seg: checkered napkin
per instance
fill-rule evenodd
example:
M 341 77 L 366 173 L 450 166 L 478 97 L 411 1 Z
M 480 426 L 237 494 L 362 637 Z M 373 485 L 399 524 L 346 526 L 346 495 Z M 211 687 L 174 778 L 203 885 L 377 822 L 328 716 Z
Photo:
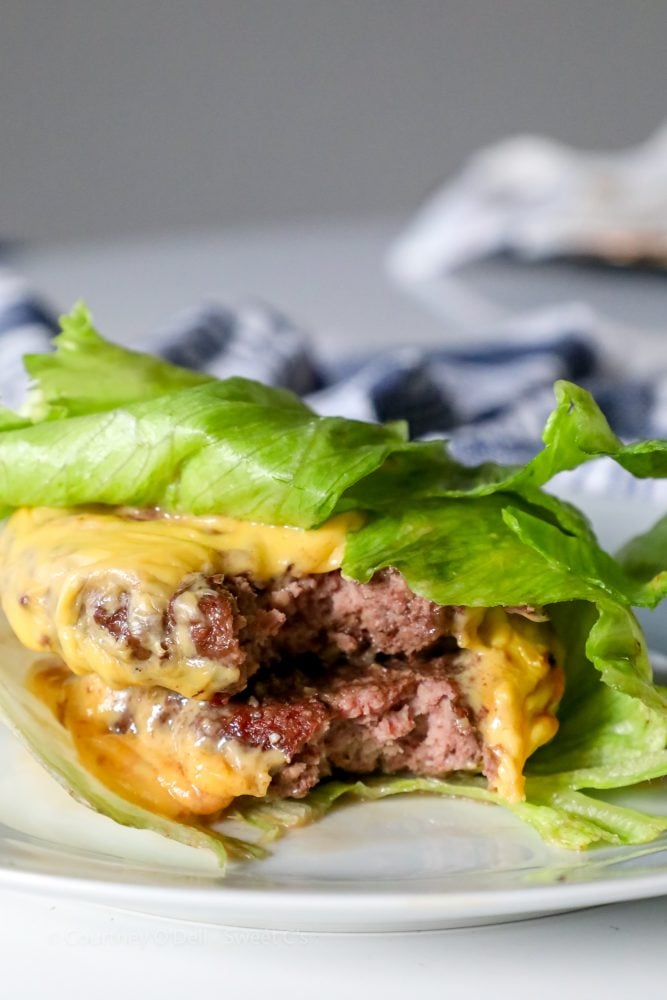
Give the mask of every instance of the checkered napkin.
M 169 361 L 219 377 L 240 375 L 294 390 L 321 414 L 381 421 L 407 419 L 412 437 L 446 436 L 457 459 L 470 464 L 490 460 L 523 464 L 541 447 L 540 434 L 553 403 L 552 383 L 559 378 L 571 379 L 591 389 L 618 434 L 625 439 L 667 437 L 667 371 L 656 377 L 631 377 L 609 369 L 585 325 L 573 329 L 571 315 L 563 314 L 562 328 L 552 315 L 546 337 L 544 323 L 536 322 L 535 337 L 526 337 L 525 321 L 518 341 L 513 342 L 505 327 L 502 342 L 497 331 L 489 330 L 489 341 L 462 349 L 405 347 L 325 365 L 316 355 L 306 334 L 273 308 L 258 302 L 231 308 L 212 304 L 184 313 L 149 339 L 151 349 Z M 0 392 L 5 405 L 19 406 L 26 387 L 19 363 L 22 353 L 49 350 L 56 326 L 54 317 L 15 276 L 0 272 Z M 667 500 L 667 483 L 637 482 L 605 459 L 571 473 L 575 488 L 618 495 L 633 492 L 647 498 Z

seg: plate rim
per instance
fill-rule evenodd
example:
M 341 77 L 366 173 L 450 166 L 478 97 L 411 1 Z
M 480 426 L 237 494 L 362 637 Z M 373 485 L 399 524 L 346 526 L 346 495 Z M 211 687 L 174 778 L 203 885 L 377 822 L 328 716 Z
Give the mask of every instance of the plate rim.
M 431 893 L 362 890 L 343 892 L 312 887 L 279 893 L 263 887 L 227 887 L 223 878 L 195 887 L 136 884 L 128 881 L 107 881 L 94 877 L 28 872 L 1 866 L 0 886 L 50 898 L 55 897 L 199 924 L 283 931 L 344 933 L 433 930 L 525 919 L 667 895 L 667 869 L 619 878 L 541 886 L 522 886 L 512 890 L 483 889 L 448 892 L 441 889 Z M 175 910 L 169 904 L 171 896 L 178 894 L 179 904 Z

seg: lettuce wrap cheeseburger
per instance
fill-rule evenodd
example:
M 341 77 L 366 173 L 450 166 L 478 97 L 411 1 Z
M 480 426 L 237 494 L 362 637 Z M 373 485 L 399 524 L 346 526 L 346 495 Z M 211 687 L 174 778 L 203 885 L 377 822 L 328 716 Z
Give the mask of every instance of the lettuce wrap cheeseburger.
M 322 815 L 338 798 L 372 799 L 406 791 L 461 796 L 504 805 L 554 844 L 570 848 L 649 841 L 667 828 L 667 820 L 606 802 L 600 792 L 667 775 L 667 696 L 653 683 L 643 637 L 631 607 L 656 605 L 667 590 L 665 523 L 628 545 L 619 561 L 602 551 L 584 515 L 541 489 L 556 473 L 607 455 L 637 477 L 667 475 L 667 442 L 622 445 L 587 392 L 560 382 L 541 452 L 524 467 L 462 467 L 449 456 L 444 442 L 408 442 L 404 428 L 319 417 L 290 393 L 238 378 L 220 381 L 108 343 L 95 332 L 82 305 L 63 319 L 55 353 L 25 358 L 33 386 L 23 415 L 0 410 L 1 602 L 12 637 L 2 641 L 0 703 L 8 721 L 48 769 L 83 801 L 119 821 L 213 848 L 220 858 L 262 854 L 256 837 L 233 839 L 212 824 L 222 817 L 242 818 L 268 837 Z

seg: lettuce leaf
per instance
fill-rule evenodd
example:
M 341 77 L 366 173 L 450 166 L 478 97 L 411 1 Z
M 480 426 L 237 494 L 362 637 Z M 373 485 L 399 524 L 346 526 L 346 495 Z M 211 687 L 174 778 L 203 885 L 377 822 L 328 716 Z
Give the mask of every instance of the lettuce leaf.
M 269 800 L 247 801 L 235 810 L 233 817 L 261 831 L 261 844 L 275 840 L 291 829 L 319 820 L 336 805 L 352 801 L 374 801 L 391 796 L 416 793 L 469 799 L 506 808 L 524 822 L 533 827 L 545 842 L 559 848 L 579 850 L 602 846 L 646 843 L 654 840 L 667 830 L 667 817 L 654 816 L 579 792 L 565 790 L 544 780 L 539 784 L 529 780 L 526 802 L 509 804 L 488 789 L 482 780 L 471 778 L 453 778 L 449 780 L 403 776 L 386 776 L 359 780 L 324 782 L 303 800 Z
M 667 440 L 644 441 L 626 446 L 611 430 L 607 421 L 590 393 L 575 384 L 562 380 L 555 383 L 554 390 L 557 405 L 548 419 L 543 435 L 544 449 L 510 480 L 513 488 L 521 488 L 526 485 L 542 486 L 560 472 L 573 469 L 594 458 L 610 457 L 634 476 L 640 478 L 662 478 L 667 476 Z
M 499 493 L 482 497 L 452 500 L 426 500 L 417 506 L 407 506 L 394 514 L 376 514 L 348 538 L 343 565 L 344 574 L 365 583 L 380 569 L 391 566 L 400 570 L 413 590 L 436 603 L 474 606 L 511 605 L 523 603 L 548 604 L 579 599 L 597 601 L 607 594 L 622 603 L 635 603 L 645 598 L 644 587 L 632 580 L 588 535 L 574 535 L 543 517 L 545 513 L 524 498 Z
M 628 541 L 617 554 L 617 558 L 627 575 L 645 586 L 647 591 L 653 594 L 655 604 L 667 595 L 667 516 L 665 516 L 644 533 Z
M 318 418 L 292 394 L 240 378 L 208 384 L 111 411 L 42 422 L 22 429 L 0 432 L 0 507 L 49 505 L 63 507 L 92 503 L 141 505 L 200 514 L 215 512 L 252 520 L 309 527 L 328 518 L 345 489 L 381 464 L 391 451 L 404 446 L 400 430 L 336 418 Z
M 555 383 L 556 407 L 545 426 L 543 450 L 523 468 L 487 464 L 470 469 L 453 460 L 444 442 L 405 442 L 400 427 L 379 428 L 346 420 L 317 417 L 292 394 L 235 378 L 222 383 L 203 375 L 105 341 L 94 328 L 89 312 L 81 302 L 62 320 L 55 353 L 27 356 L 25 365 L 34 383 L 26 416 L 42 431 L 25 427 L 25 419 L 0 412 L 0 505 L 6 507 L 44 503 L 59 506 L 84 503 L 148 504 L 197 513 L 221 513 L 310 527 L 333 512 L 353 509 L 392 510 L 402 503 L 434 498 L 481 497 L 501 492 L 529 496 L 566 530 L 594 540 L 583 516 L 564 503 L 539 495 L 539 488 L 559 473 L 601 456 L 610 456 L 637 476 L 667 474 L 667 445 L 663 440 L 623 446 L 588 392 L 568 382 Z M 292 482 L 290 503 L 285 503 L 284 483 Z M 53 469 L 56 450 L 66 472 Z M 276 490 L 276 501 L 271 503 L 267 493 Z M 43 461 L 48 474 L 42 482 Z
M 637 478 L 664 478 L 667 474 L 667 440 L 647 441 L 626 445 L 612 432 L 604 415 L 589 392 L 570 382 L 560 380 L 553 385 L 557 405 L 548 418 L 542 437 L 544 448 L 523 467 L 507 466 L 488 463 L 472 468 L 461 466 L 450 457 L 442 444 L 415 445 L 412 450 L 401 453 L 350 491 L 345 502 L 379 509 L 404 496 L 411 499 L 441 497 L 485 496 L 497 492 L 531 493 L 545 485 L 558 474 L 574 469 L 591 460 L 608 456 Z
M 300 407 L 311 423 L 308 435 L 329 441 L 323 453 L 315 446 L 315 457 L 331 463 L 330 496 L 322 497 L 325 484 L 316 465 L 312 471 L 324 510 L 389 509 L 406 500 L 484 496 L 499 492 L 532 495 L 557 474 L 598 457 L 609 456 L 636 476 L 667 476 L 667 441 L 654 441 L 625 446 L 613 433 L 589 392 L 563 380 L 555 385 L 556 405 L 543 434 L 544 448 L 523 468 L 487 464 L 469 469 L 451 458 L 444 442 L 412 442 L 380 450 L 374 462 L 360 462 L 351 475 L 343 474 L 350 457 L 350 441 L 361 436 L 353 421 L 318 418 L 286 391 L 264 388 L 263 411 L 227 410 L 228 396 L 212 378 L 106 342 L 95 329 L 89 312 L 81 302 L 62 320 L 55 353 L 27 356 L 25 365 L 34 383 L 26 415 L 34 423 L 49 421 L 61 425 L 62 437 L 80 451 L 79 467 L 103 464 L 109 456 L 103 451 L 98 454 L 92 444 L 98 434 L 109 436 L 105 416 L 122 410 L 143 422 L 134 434 L 125 425 L 112 428 L 118 437 L 113 456 L 121 466 L 129 462 L 135 469 L 134 477 L 118 477 L 113 502 L 108 499 L 100 476 L 90 477 L 84 490 L 54 490 L 54 504 L 92 502 L 135 503 L 138 496 L 168 507 L 170 502 L 154 484 L 155 477 L 172 482 L 185 510 L 195 499 L 192 483 L 179 492 L 177 481 L 182 471 L 191 470 L 191 452 L 182 466 L 177 447 L 174 461 L 161 417 L 181 421 L 179 442 L 203 431 L 186 413 L 190 399 L 195 410 L 207 399 L 206 432 L 221 441 L 228 435 L 237 435 L 228 459 L 252 465 L 248 492 L 254 489 L 257 474 L 275 481 L 293 476 L 292 449 L 296 446 L 289 418 L 277 416 Z M 21 418 L 0 415 L 0 465 L 11 468 L 17 458 L 15 441 L 1 433 Z M 196 513 L 220 513 L 226 491 L 213 488 L 196 497 Z M 562 524 L 578 533 L 586 532 L 583 517 L 551 500 L 551 510 Z M 265 507 L 235 491 L 238 516 L 268 516 Z M 20 453 L 16 476 L 21 481 L 39 476 L 35 463 L 26 465 L 29 447 Z M 260 391 L 243 379 L 233 379 L 237 401 Z M 211 451 L 193 466 L 203 480 L 211 473 Z M 295 513 L 289 523 L 301 526 L 312 523 L 312 509 Z M 397 442 L 403 435 L 394 427 L 384 431 Z M 176 397 L 199 387 L 200 393 L 176 402 Z M 312 490 L 303 491 L 305 508 L 312 502 Z M 139 465 L 145 464 L 145 482 L 140 482 Z M 297 491 L 308 481 L 305 467 Z M 40 437 L 34 459 L 41 460 Z M 70 422 L 87 415 L 89 422 Z M 257 446 L 263 431 L 265 447 Z M 298 507 L 295 496 L 289 515 Z M 373 429 L 366 430 L 374 444 Z M 215 415 L 215 400 L 222 404 Z M 47 436 L 49 449 L 55 439 Z
M 31 425 L 31 421 L 23 417 L 7 408 L 0 406 L 0 431 L 11 430 L 26 427 Z
M 94 327 L 90 311 L 79 301 L 70 313 L 60 318 L 61 332 L 54 340 L 55 352 L 24 356 L 24 365 L 33 382 L 26 411 L 31 420 L 58 419 L 103 411 L 154 398 L 182 389 L 189 388 L 214 381 L 210 376 L 178 367 L 152 356 L 124 348 L 104 340 Z

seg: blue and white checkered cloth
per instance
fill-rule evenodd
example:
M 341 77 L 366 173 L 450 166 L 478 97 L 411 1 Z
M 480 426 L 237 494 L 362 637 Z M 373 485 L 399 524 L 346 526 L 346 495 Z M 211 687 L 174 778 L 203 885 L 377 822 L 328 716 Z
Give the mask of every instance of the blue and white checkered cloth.
M 479 343 L 466 348 L 399 348 L 326 366 L 315 354 L 307 334 L 271 307 L 256 302 L 233 308 L 211 304 L 185 313 L 150 339 L 152 350 L 174 363 L 222 377 L 236 374 L 294 390 L 319 413 L 378 421 L 407 420 L 413 437 L 447 436 L 454 456 L 468 465 L 490 460 L 508 463 L 525 463 L 541 446 L 540 435 L 553 403 L 552 383 L 559 378 L 567 378 L 591 389 L 617 434 L 626 440 L 667 437 L 667 369 L 648 379 L 610 372 L 586 329 L 560 329 L 545 339 Z M 57 325 L 51 312 L 13 275 L 0 271 L 0 396 L 6 406 L 19 406 L 27 385 L 19 363 L 23 353 L 49 350 Z M 569 474 L 574 489 L 614 495 L 633 495 L 667 502 L 667 483 L 636 482 L 609 460 L 600 460 Z

